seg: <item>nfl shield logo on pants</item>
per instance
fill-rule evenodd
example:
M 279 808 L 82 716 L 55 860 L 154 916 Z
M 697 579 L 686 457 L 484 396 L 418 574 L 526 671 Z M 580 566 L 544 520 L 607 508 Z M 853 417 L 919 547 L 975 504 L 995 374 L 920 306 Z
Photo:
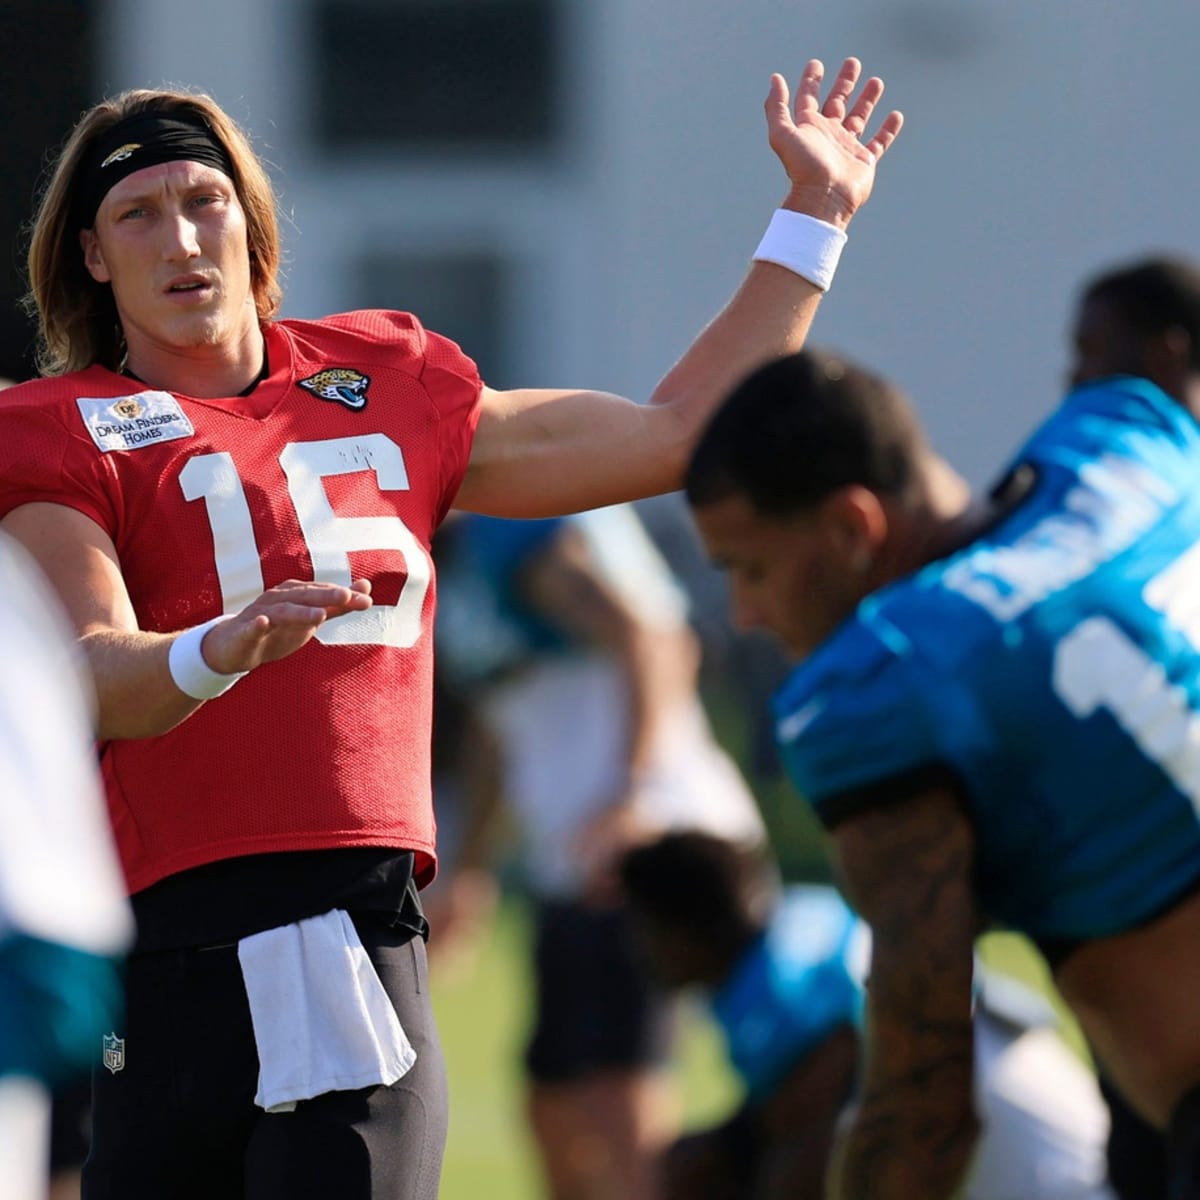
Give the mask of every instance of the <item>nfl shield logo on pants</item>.
M 114 1074 L 125 1067 L 125 1040 L 113 1034 L 103 1036 L 103 1065 Z

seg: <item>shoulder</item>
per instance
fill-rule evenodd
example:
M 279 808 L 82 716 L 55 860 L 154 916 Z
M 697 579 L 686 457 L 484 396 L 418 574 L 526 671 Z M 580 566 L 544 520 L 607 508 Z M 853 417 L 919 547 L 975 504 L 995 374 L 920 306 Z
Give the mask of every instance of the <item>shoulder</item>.
M 380 309 L 362 309 L 335 314 L 312 320 L 286 319 L 275 322 L 276 328 L 288 336 L 301 348 L 309 348 L 321 354 L 340 351 L 386 358 L 389 365 L 408 365 L 416 375 L 427 364 L 456 363 L 461 366 L 467 364 L 473 372 L 474 364 L 455 342 L 425 328 L 417 316 L 408 312 Z
M 1200 425 L 1187 409 L 1148 380 L 1127 376 L 1118 376 L 1074 389 L 1031 436 L 1017 458 L 1065 467 L 1073 474 L 1085 474 L 1076 455 L 1082 455 L 1084 461 L 1109 455 L 1140 462 L 1168 473 L 1183 459 L 1192 460 L 1200 450 Z
M 0 390 L 0 417 L 14 412 L 51 411 L 66 406 L 72 406 L 79 398 L 94 396 L 109 398 L 137 391 L 142 387 L 132 380 L 99 367 L 92 368 L 64 375 L 35 378 Z
M 942 776 L 947 766 L 947 731 L 957 723 L 951 708 L 971 689 L 971 663 L 982 653 L 984 643 L 998 635 L 993 624 L 970 612 L 965 602 L 918 576 L 867 600 L 853 617 L 787 677 L 771 702 L 776 738 L 790 780 L 828 826 L 834 824 L 860 803 L 868 803 L 876 786 L 919 787 Z
M 0 457 L 5 464 L 6 477 L 13 469 L 20 469 L 31 458 L 43 462 L 60 458 L 74 440 L 87 441 L 87 415 L 98 407 L 106 409 L 123 395 L 133 395 L 141 387 L 135 382 L 100 367 L 65 375 L 32 380 L 0 390 L 0 425 L 3 435 Z
M 764 951 L 780 978 L 818 977 L 827 983 L 835 978 L 851 985 L 846 994 L 864 983 L 869 959 L 869 931 L 834 887 L 815 885 L 791 885 L 786 890 L 764 938 Z
M 855 1026 L 862 1020 L 863 984 L 870 955 L 868 928 L 856 919 L 833 888 L 797 886 L 788 889 L 762 937 L 746 953 L 712 1000 L 713 1012 L 725 1032 L 731 1057 L 752 1095 L 762 1097 L 769 1093 L 792 1067 L 840 1027 Z

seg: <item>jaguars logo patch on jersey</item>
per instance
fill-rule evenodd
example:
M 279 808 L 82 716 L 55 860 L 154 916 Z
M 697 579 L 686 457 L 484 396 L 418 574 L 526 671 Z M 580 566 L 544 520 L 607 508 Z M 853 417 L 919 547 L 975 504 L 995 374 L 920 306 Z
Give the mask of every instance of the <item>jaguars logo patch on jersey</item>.
M 319 398 L 340 403 L 351 409 L 358 410 L 365 407 L 368 397 L 367 392 L 370 382 L 370 377 L 355 369 L 346 367 L 330 367 L 300 381 L 299 385 Z

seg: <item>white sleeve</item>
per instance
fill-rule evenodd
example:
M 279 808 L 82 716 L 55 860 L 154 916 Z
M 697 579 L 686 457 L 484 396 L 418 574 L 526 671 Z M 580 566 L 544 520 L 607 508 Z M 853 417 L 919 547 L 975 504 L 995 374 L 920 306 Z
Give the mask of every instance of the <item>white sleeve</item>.
M 0 534 L 0 937 L 19 932 L 97 953 L 115 953 L 128 946 L 132 922 L 102 796 L 91 717 L 93 694 L 64 614 L 30 557 L 10 538 Z

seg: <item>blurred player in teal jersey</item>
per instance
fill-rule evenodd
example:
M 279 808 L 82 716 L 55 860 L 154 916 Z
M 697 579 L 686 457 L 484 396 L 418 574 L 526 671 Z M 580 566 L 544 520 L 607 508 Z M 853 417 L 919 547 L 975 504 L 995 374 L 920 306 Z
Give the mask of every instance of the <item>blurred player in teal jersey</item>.
M 119 960 L 132 931 L 115 851 L 107 827 L 91 736 L 89 687 L 60 609 L 29 559 L 12 540 L 0 534 L 0 813 L 0 1193 L 10 1200 L 43 1200 L 48 1184 L 51 1089 L 84 1077 L 107 1045 L 112 1070 L 122 1069 L 123 1046 L 106 1043 L 120 1012 Z
M 745 380 L 710 424 L 694 455 L 686 487 L 710 555 L 730 572 L 735 616 L 776 629 L 801 661 L 776 701 L 777 736 L 792 780 L 832 831 L 832 850 L 849 898 L 874 930 L 863 1088 L 831 1173 L 833 1196 L 950 1196 L 963 1176 L 979 1131 L 972 1103 L 972 945 L 989 921 L 1017 928 L 1037 941 L 1106 1072 L 1143 1117 L 1170 1134 L 1174 1196 L 1200 1196 L 1200 954 L 1200 773 L 1200 667 L 1193 599 L 1200 591 L 1200 433 L 1186 386 L 1177 395 L 1125 372 L 1146 368 L 1114 354 L 1075 371 L 1081 384 L 1031 437 L 988 498 L 974 503 L 966 485 L 928 445 L 904 399 L 888 384 L 834 355 L 803 353 L 770 363 Z M 1181 357 L 1185 383 L 1196 337 L 1173 325 L 1161 353 Z
M 728 1058 L 745 1090 L 745 1100 L 731 1118 L 716 1127 L 691 1133 L 671 1147 L 664 1168 L 664 1200 L 819 1200 L 837 1122 L 854 1091 L 871 934 L 831 886 L 781 885 L 768 855 L 695 832 L 677 832 L 633 849 L 622 859 L 621 876 L 634 924 L 659 975 L 672 986 L 700 988 L 723 1034 Z M 1110 1200 L 1105 1180 L 1104 1143 L 1109 1121 L 1094 1077 L 1066 1045 L 1056 1028 L 1058 1018 L 1045 1000 L 1010 979 L 981 970 L 975 997 L 975 1101 L 985 1119 L 985 1131 L 964 1190 L 966 1200 Z
M 653 1200 L 659 1151 L 673 1137 L 679 1103 L 665 1066 L 673 1023 L 668 999 L 648 976 L 635 948 L 612 868 L 621 850 L 674 827 L 702 828 L 738 843 L 761 844 L 766 835 L 750 789 L 714 736 L 698 691 L 699 645 L 688 618 L 687 598 L 631 505 L 619 505 L 563 518 L 517 521 L 467 515 L 446 531 L 458 548 L 437 559 L 442 586 L 437 648 L 443 680 L 458 675 L 478 725 L 499 752 L 499 787 L 471 791 L 462 833 L 463 849 L 429 918 L 442 944 L 455 941 L 442 914 L 462 915 L 481 890 L 478 877 L 496 855 L 487 832 L 501 800 L 517 819 L 522 880 L 534 910 L 533 1026 L 524 1058 L 530 1124 L 549 1194 L 557 1200 Z

